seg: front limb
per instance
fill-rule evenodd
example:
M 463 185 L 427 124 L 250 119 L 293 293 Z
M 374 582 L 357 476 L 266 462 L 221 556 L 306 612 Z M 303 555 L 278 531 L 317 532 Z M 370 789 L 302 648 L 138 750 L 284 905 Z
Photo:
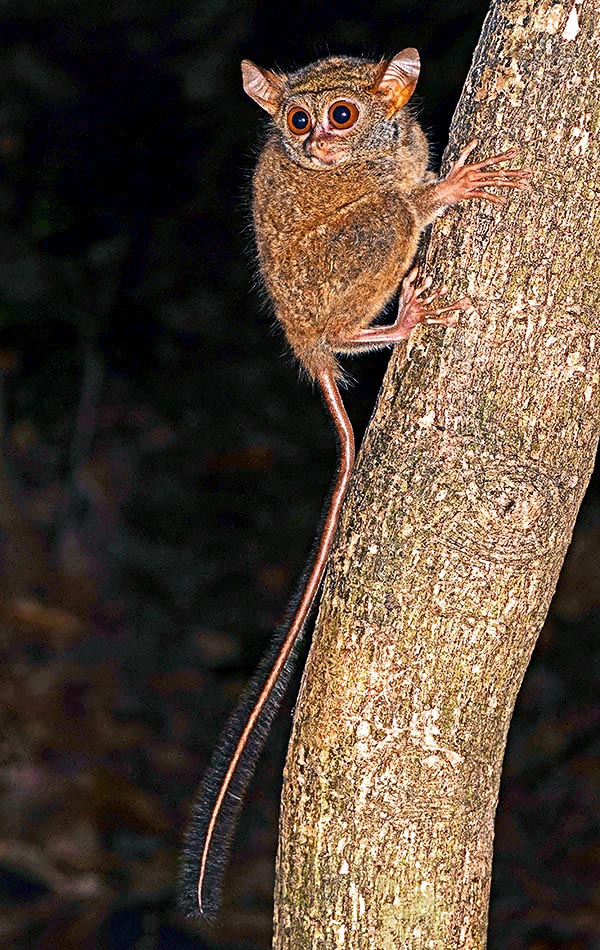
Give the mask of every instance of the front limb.
M 516 157 L 517 151 L 513 149 L 472 164 L 466 164 L 466 160 L 478 144 L 478 139 L 473 139 L 463 150 L 445 178 L 416 188 L 411 194 L 411 202 L 417 211 L 422 227 L 430 223 L 447 208 L 464 200 L 481 199 L 503 206 L 508 200 L 506 196 L 490 193 L 484 189 L 491 187 L 523 190 L 528 188 L 532 172 L 528 169 L 501 169 L 491 170 L 489 166 L 510 160 Z

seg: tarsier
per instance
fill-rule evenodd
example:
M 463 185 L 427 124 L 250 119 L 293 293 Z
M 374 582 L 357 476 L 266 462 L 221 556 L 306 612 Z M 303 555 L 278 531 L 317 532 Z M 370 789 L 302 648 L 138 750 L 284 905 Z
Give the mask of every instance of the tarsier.
M 447 176 L 441 180 L 428 169 L 428 142 L 418 122 L 406 106 L 417 84 L 420 68 L 419 52 L 409 47 L 383 63 L 344 57 L 329 57 L 288 75 L 261 69 L 248 60 L 242 62 L 243 89 L 271 116 L 271 130 L 257 164 L 253 186 L 253 218 L 261 273 L 288 341 L 306 374 L 319 385 L 340 442 L 339 468 L 312 567 L 289 625 L 278 635 L 226 729 L 206 775 L 186 841 L 181 902 L 185 911 L 214 919 L 217 912 L 222 875 L 238 812 L 256 761 L 291 674 L 294 650 L 320 585 L 334 537 L 354 461 L 354 436 L 337 387 L 341 374 L 336 356 L 371 350 L 404 341 L 418 324 L 452 325 L 471 305 L 467 297 L 443 306 L 439 298 L 447 288 L 432 291 L 430 279 L 419 281 L 416 270 L 409 271 L 422 230 L 449 206 L 474 198 L 504 205 L 506 197 L 486 191 L 487 187 L 517 189 L 528 188 L 528 169 L 489 169 L 516 156 L 514 149 L 473 164 L 466 163 L 477 142 L 467 144 Z M 392 325 L 370 325 L 400 288 L 398 315 Z

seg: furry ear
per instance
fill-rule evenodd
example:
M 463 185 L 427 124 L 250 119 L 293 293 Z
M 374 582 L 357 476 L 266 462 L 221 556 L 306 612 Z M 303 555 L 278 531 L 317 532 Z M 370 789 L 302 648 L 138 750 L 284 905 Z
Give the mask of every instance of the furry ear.
M 265 110 L 272 116 L 276 113 L 281 102 L 284 83 L 284 77 L 271 71 L 260 68 L 249 60 L 243 60 L 241 66 L 244 91 Z
M 403 50 L 390 60 L 383 63 L 374 85 L 373 92 L 378 94 L 387 102 L 390 117 L 402 108 L 412 96 L 417 83 L 420 71 L 420 59 L 418 51 L 414 48 L 408 48 Z

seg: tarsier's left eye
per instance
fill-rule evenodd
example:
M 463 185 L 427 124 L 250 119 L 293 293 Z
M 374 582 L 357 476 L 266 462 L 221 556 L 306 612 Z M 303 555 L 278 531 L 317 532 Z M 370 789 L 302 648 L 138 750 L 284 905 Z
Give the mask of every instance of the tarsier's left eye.
M 330 123 L 334 128 L 341 129 L 347 129 L 352 127 L 356 122 L 359 116 L 359 112 L 357 107 L 353 102 L 345 100 L 341 100 L 333 103 L 329 109 L 328 115 Z

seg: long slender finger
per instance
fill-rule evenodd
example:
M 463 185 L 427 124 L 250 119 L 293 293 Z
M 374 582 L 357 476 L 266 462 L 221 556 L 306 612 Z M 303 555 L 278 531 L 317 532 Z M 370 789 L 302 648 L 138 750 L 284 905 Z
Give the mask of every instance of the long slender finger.
M 518 155 L 517 149 L 511 149 L 505 153 L 486 159 L 476 163 L 473 163 L 469 166 L 474 169 L 485 168 L 498 163 L 515 159 Z
M 528 169 L 474 169 L 473 166 L 467 166 L 463 174 L 471 176 L 474 178 L 487 177 L 531 178 L 532 171 Z
M 454 326 L 458 323 L 460 318 L 459 314 L 455 312 L 451 315 L 442 316 L 438 318 L 434 317 L 427 317 L 424 321 L 426 325 L 433 326 L 437 325 L 448 326 Z
M 479 181 L 477 182 L 469 183 L 467 191 L 474 189 L 481 190 L 492 187 L 498 188 L 518 190 L 530 190 L 531 186 L 530 183 L 519 181 Z
M 414 294 L 415 298 L 420 298 L 424 292 L 428 290 L 432 283 L 432 278 L 429 276 L 427 276 L 421 285 L 416 288 Z
M 442 296 L 446 293 L 448 289 L 446 285 L 442 285 L 441 287 L 436 289 L 429 297 L 424 298 L 423 303 L 425 305 L 428 307 L 432 302 Z
M 460 153 L 453 167 L 456 168 L 460 168 L 465 164 L 466 160 L 478 144 L 478 139 L 474 138 L 468 144 Z
M 525 189 L 530 187 L 531 183 L 528 179 L 514 178 L 506 179 L 501 176 L 495 177 L 484 176 L 486 177 L 474 178 L 467 183 L 472 187 L 482 188 L 483 187 L 504 187 L 521 188 Z
M 469 165 L 472 169 L 482 168 L 515 158 L 518 154 L 517 149 L 511 148 L 505 152 Z
M 424 312 L 424 316 L 429 320 L 438 317 L 442 314 L 452 312 L 462 312 L 469 308 L 472 304 L 468 298 L 461 298 L 461 300 L 457 301 L 452 304 L 445 307 L 438 307 Z
M 459 321 L 459 316 L 455 315 L 454 317 L 443 317 L 439 319 L 431 318 L 426 318 L 425 323 L 428 325 L 435 325 L 452 326 L 456 325 Z
M 508 199 L 503 196 L 492 194 L 486 191 L 478 190 L 469 191 L 468 196 L 470 198 L 480 198 L 499 205 L 505 205 Z
M 500 178 L 523 179 L 528 179 L 532 176 L 529 170 L 508 169 L 490 170 L 477 170 L 474 173 L 469 165 L 465 173 L 474 180 L 478 180 L 484 178 Z
M 431 318 L 436 318 L 443 314 L 453 312 L 461 312 L 464 308 L 455 304 L 444 308 L 436 308 L 431 311 Z M 428 318 L 429 321 L 429 315 Z

